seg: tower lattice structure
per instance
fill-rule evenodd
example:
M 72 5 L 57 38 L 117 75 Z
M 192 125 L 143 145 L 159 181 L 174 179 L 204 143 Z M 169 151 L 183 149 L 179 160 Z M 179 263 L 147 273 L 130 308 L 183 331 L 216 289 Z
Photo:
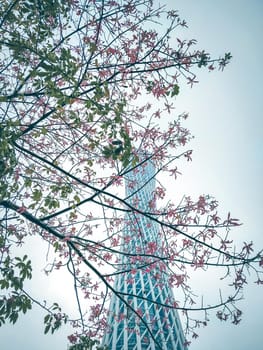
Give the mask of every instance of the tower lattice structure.
M 155 168 L 152 161 L 148 161 L 129 173 L 126 179 L 126 201 L 139 210 L 126 213 L 122 239 L 121 256 L 121 264 L 113 286 L 116 292 L 112 294 L 108 317 L 108 328 L 103 339 L 103 344 L 108 346 L 108 350 L 186 350 L 185 342 L 181 324 L 177 310 L 165 305 L 173 305 L 174 301 L 173 293 L 169 286 L 163 261 L 153 256 L 161 255 L 162 244 L 158 230 L 159 224 L 151 219 L 150 214 L 142 215 L 142 212 L 150 213 L 154 205 L 155 176 Z

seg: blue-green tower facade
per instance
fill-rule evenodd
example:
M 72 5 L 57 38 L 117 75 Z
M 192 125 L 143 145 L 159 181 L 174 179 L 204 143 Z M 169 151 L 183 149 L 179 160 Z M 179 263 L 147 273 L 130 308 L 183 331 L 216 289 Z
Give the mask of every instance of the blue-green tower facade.
M 156 256 L 162 256 L 162 248 L 163 244 L 160 238 L 158 223 L 151 219 L 151 212 L 154 208 L 155 168 L 152 162 L 148 160 L 129 173 L 126 178 L 126 201 L 139 211 L 131 211 L 126 214 L 125 225 L 123 229 L 122 246 L 120 251 L 126 254 L 120 254 L 120 268 L 115 280 L 114 288 L 116 293 L 112 295 L 108 318 L 108 328 L 103 339 L 103 344 L 108 346 L 109 350 L 186 350 L 185 342 L 177 309 L 165 305 L 173 305 L 174 299 L 172 291 L 169 287 L 165 270 L 165 264 Z M 142 212 L 147 214 L 142 216 Z

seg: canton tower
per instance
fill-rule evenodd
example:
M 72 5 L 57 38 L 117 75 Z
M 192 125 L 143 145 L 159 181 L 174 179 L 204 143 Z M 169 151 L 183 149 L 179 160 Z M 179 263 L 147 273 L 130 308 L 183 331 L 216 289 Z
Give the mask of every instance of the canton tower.
M 139 210 L 126 213 L 125 224 L 123 230 L 122 245 L 120 249 L 120 267 L 117 273 L 114 286 L 116 294 L 112 294 L 108 317 L 108 327 L 103 339 L 103 345 L 107 346 L 109 350 L 186 350 L 184 337 L 178 313 L 175 308 L 169 308 L 164 305 L 173 305 L 174 299 L 172 291 L 169 287 L 164 264 L 156 256 L 162 256 L 161 250 L 162 244 L 158 229 L 158 223 L 139 212 L 150 213 L 154 208 L 155 168 L 152 162 L 147 160 L 138 167 L 128 173 L 125 180 L 126 190 L 126 201 Z

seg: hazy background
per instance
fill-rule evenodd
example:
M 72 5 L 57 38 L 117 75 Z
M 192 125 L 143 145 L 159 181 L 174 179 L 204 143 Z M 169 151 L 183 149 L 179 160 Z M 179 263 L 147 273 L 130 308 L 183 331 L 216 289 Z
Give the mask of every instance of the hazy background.
M 196 136 L 191 145 L 194 150 L 193 162 L 185 167 L 184 174 L 178 181 L 177 188 L 174 189 L 178 195 L 185 194 L 197 195 L 210 193 L 220 201 L 222 215 L 230 211 L 233 216 L 240 218 L 244 225 L 235 231 L 236 240 L 240 242 L 253 240 L 258 248 L 263 246 L 261 218 L 262 218 L 262 174 L 263 166 L 262 143 L 263 132 L 262 123 L 262 85 L 263 77 L 262 68 L 263 46 L 262 42 L 263 26 L 263 1 L 259 0 L 179 0 L 161 1 L 180 11 L 180 15 L 188 21 L 189 29 L 184 31 L 183 37 L 198 39 L 198 47 L 202 47 L 215 56 L 231 51 L 233 58 L 231 63 L 226 69 L 224 73 L 218 72 L 209 73 L 200 71 L 198 76 L 199 84 L 192 89 L 188 87 L 182 87 L 177 101 L 175 113 L 190 112 L 190 117 L 186 124 Z M 263 342 L 263 290 L 252 283 L 245 291 L 245 299 L 241 304 L 244 314 L 244 319 L 240 325 L 223 324 L 211 317 L 212 321 L 208 327 L 199 331 L 200 337 L 192 343 L 190 350 L 261 350 Z M 43 315 L 35 307 L 34 311 L 21 318 L 15 326 L 0 327 L 0 350 L 45 350 L 49 349 L 64 350 L 67 344 L 65 331 L 59 331 L 52 337 L 43 335 Z M 55 281 L 59 279 L 59 275 L 54 275 L 52 280 L 48 282 L 41 275 L 41 271 L 36 270 L 35 290 L 41 292 L 45 291 L 49 296 L 57 292 L 68 305 L 69 309 L 73 308 L 70 290 L 71 279 L 61 282 L 59 290 L 55 289 Z M 211 286 L 210 275 L 200 282 L 200 287 L 204 288 L 212 298 L 217 286 Z M 37 245 L 33 253 L 36 259 L 42 247 Z

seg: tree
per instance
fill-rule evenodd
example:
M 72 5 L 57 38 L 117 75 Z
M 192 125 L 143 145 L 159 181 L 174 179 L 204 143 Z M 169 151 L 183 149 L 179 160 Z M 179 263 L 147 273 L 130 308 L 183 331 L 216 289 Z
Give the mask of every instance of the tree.
M 206 324 L 209 310 L 215 309 L 219 319 L 239 323 L 242 314 L 235 304 L 242 295 L 248 272 L 254 271 L 258 285 L 262 283 L 259 271 L 263 264 L 262 253 L 253 254 L 253 244 L 247 241 L 239 252 L 230 237 L 230 229 L 240 223 L 230 216 L 220 220 L 217 201 L 209 196 L 201 196 L 196 200 L 186 197 L 176 204 L 171 201 L 162 182 L 163 178 L 175 179 L 179 175 L 178 164 L 180 159 L 191 160 L 192 151 L 184 148 L 191 139 L 190 132 L 181 124 L 188 114 L 179 115 L 174 121 L 170 122 L 179 86 L 185 82 L 191 86 L 197 83 L 197 70 L 203 68 L 211 71 L 216 68 L 223 69 L 231 58 L 230 52 L 215 60 L 203 50 L 195 49 L 195 40 L 182 40 L 176 36 L 176 30 L 187 25 L 175 12 L 156 7 L 150 0 L 120 1 L 53 1 L 15 0 L 11 3 L 4 1 L 1 11 L 1 54 L 0 58 L 1 104 L 1 184 L 1 234 L 0 238 L 1 274 L 0 324 L 15 323 L 20 313 L 25 313 L 36 303 L 46 310 L 44 333 L 53 332 L 66 322 L 75 326 L 77 331 L 68 338 L 73 343 L 90 342 L 101 336 L 106 325 L 107 304 L 110 293 L 114 293 L 113 280 L 117 270 L 118 256 L 130 254 L 121 248 L 121 231 L 126 219 L 125 213 L 130 212 L 146 216 L 159 225 L 163 240 L 167 243 L 161 254 L 150 241 L 141 254 L 150 266 L 154 263 L 166 266 L 171 286 L 182 290 L 185 299 L 172 306 L 184 311 L 187 336 L 196 337 L 196 328 Z M 55 302 L 50 307 L 27 292 L 27 280 L 32 278 L 30 251 L 25 255 L 21 253 L 31 234 L 44 241 L 57 258 L 50 261 L 45 273 L 51 274 L 53 269 L 66 270 L 72 275 L 79 315 L 77 319 L 65 314 L 62 307 Z M 156 168 L 155 176 L 159 183 L 154 194 L 156 203 L 149 203 L 149 208 L 143 211 L 128 203 L 123 190 L 124 180 L 131 169 L 143 166 L 144 160 L 139 155 L 145 152 Z M 216 300 L 214 305 L 208 305 L 196 298 L 189 279 L 189 270 L 216 268 L 222 269 L 226 281 L 232 285 L 231 293 Z M 87 310 L 82 305 L 83 297 L 98 301 Z M 202 310 L 205 317 L 196 319 L 195 310 Z M 165 29 L 160 25 L 162 21 L 167 24 Z

